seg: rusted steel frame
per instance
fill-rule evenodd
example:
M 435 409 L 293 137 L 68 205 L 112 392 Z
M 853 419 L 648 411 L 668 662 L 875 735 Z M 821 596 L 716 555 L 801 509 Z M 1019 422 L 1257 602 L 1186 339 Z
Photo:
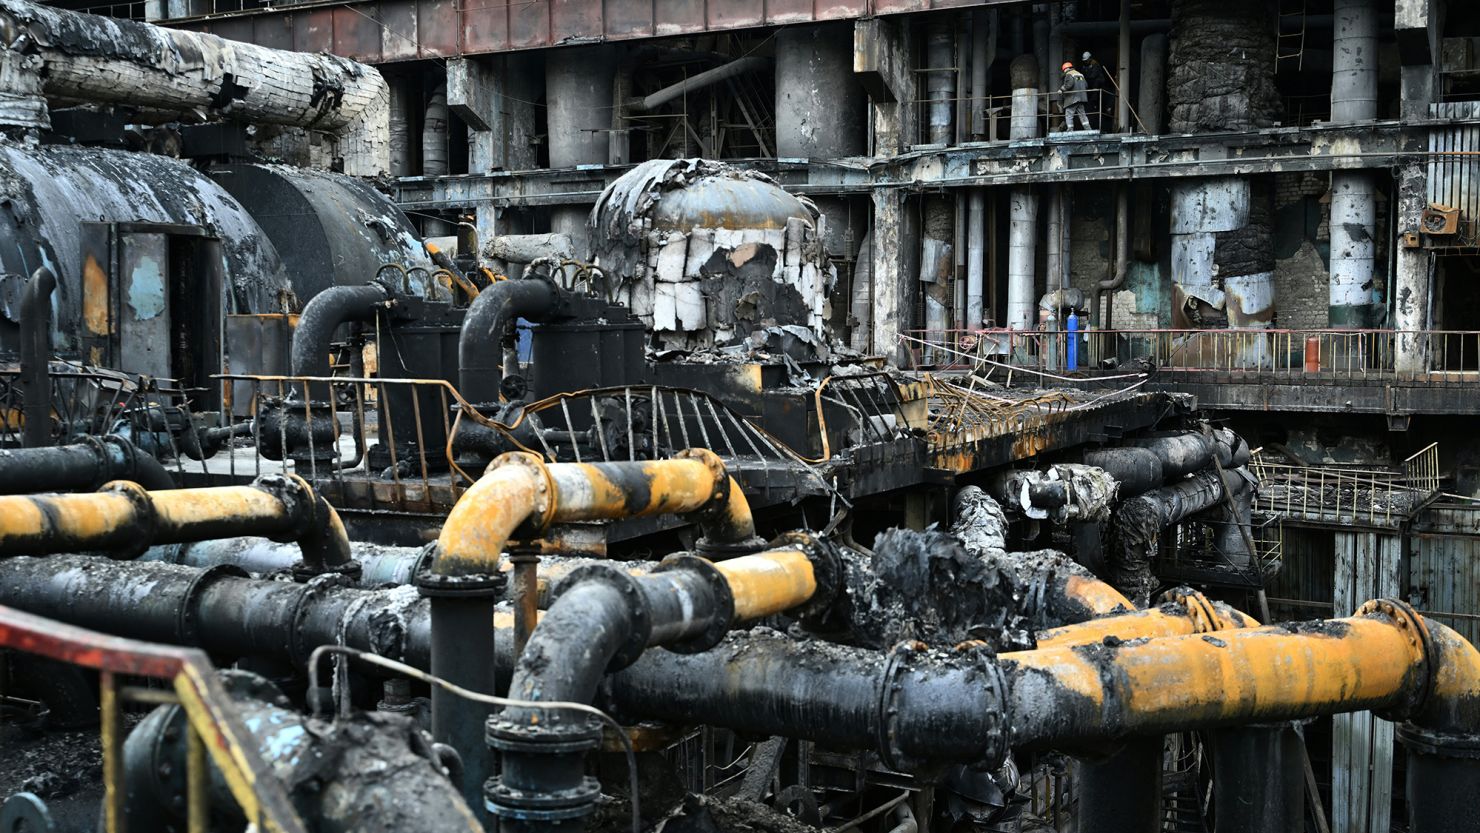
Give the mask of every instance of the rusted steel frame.
M 133 555 L 156 543 L 184 543 L 226 537 L 256 535 L 299 544 L 308 571 L 341 570 L 353 565 L 347 533 L 336 511 L 298 475 L 261 477 L 251 485 L 151 491 L 128 481 L 115 481 L 97 493 L 77 494 L 0 496 L 0 555 L 35 555 L 103 549 Z
M 692 449 L 671 460 L 634 462 L 547 464 L 533 453 L 513 452 L 500 456 L 459 500 L 444 523 L 432 569 L 438 575 L 473 575 L 494 573 L 500 557 L 517 531 L 528 532 L 520 537 L 537 538 L 555 523 L 626 518 L 665 514 L 696 515 L 707 535 L 721 544 L 747 545 L 755 530 L 740 489 L 727 474 L 719 457 L 707 449 Z
M 307 833 L 284 788 L 250 743 L 251 734 L 239 718 L 206 655 L 197 649 L 174 647 L 111 636 L 0 606 L 0 647 L 100 671 L 105 762 L 107 830 L 122 831 L 121 730 L 118 724 L 117 676 L 139 676 L 170 680 L 194 732 L 200 733 L 202 745 L 220 771 L 247 820 L 273 833 Z

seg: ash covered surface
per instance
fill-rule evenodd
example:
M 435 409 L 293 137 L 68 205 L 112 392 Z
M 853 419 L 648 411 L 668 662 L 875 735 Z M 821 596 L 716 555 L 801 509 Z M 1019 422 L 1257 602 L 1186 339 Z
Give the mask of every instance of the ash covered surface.
M 969 639 L 982 639 L 999 650 L 1030 644 L 1033 623 L 1018 612 L 1026 593 L 1021 569 L 1006 569 L 1010 561 L 985 558 L 971 553 L 956 536 L 933 529 L 922 532 L 895 528 L 878 536 L 872 557 L 848 556 L 849 625 L 856 640 L 869 647 L 886 648 L 904 640 L 918 640 L 933 646 L 950 646 Z
M 103 792 L 100 736 L 96 728 L 73 730 L 40 730 L 0 724 L 0 802 L 19 792 L 32 792 L 46 803 L 60 833 L 95 831 L 97 827 Z M 124 731 L 130 731 L 143 715 L 126 713 L 123 717 Z
M 816 833 L 819 829 L 761 803 L 738 798 L 722 798 L 689 794 L 676 809 L 655 828 L 655 833 Z

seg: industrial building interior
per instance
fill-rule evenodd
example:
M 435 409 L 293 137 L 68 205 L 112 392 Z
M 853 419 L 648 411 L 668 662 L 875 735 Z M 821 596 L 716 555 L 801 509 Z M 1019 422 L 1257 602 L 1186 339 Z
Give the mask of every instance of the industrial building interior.
M 498 831 L 508 833 L 1480 832 L 1480 446 L 1471 423 L 1480 409 L 1480 166 L 1480 4 L 1452 0 L 829 0 L 119 0 L 0 1 L 0 831 Z

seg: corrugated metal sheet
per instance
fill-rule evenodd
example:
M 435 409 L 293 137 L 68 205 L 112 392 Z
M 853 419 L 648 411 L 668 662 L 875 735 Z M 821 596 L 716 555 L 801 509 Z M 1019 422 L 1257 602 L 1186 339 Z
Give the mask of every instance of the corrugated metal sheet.
M 1413 537 L 1410 576 L 1411 585 L 1410 598 L 1416 607 L 1457 631 L 1473 642 L 1480 641 L 1480 537 L 1468 536 L 1421 535 Z
M 1429 164 L 1427 201 L 1460 209 L 1461 230 L 1473 239 L 1476 235 L 1474 224 L 1480 220 L 1480 154 L 1480 125 L 1468 124 L 1433 128 L 1430 132 L 1428 149 L 1432 155 Z M 1480 119 L 1480 101 L 1431 103 L 1430 112 L 1435 119 Z
M 239 12 L 177 22 L 176 27 L 216 34 L 227 38 L 306 51 L 326 51 L 372 64 L 549 47 L 557 45 L 699 34 L 766 26 L 852 19 L 897 13 L 1004 4 L 1011 0 L 603 0 L 371 0 L 338 4 L 318 4 Z

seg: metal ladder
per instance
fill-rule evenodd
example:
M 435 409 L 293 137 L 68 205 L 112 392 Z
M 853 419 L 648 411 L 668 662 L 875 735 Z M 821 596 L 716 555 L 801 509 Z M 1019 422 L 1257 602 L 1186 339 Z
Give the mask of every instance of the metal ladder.
M 1294 68 L 1298 71 L 1303 69 L 1303 59 L 1307 28 L 1307 0 L 1280 0 L 1279 11 L 1276 22 L 1276 71 L 1280 70 L 1284 61 L 1294 61 Z

